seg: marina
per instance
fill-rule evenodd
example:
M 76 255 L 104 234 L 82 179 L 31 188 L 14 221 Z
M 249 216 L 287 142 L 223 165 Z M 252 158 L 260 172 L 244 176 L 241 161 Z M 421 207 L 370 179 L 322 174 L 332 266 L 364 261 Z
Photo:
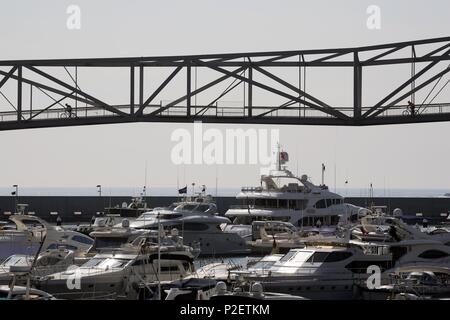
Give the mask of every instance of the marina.
M 450 293 L 450 81 L 449 1 L 378 0 L 375 4 L 357 0 L 336 1 L 200 0 L 75 1 L 25 0 L 0 4 L 0 35 L 3 45 L 0 54 L 0 306 L 4 320 L 14 317 L 66 317 L 180 319 L 280 319 L 312 317 L 393 317 L 395 311 L 400 319 L 445 315 Z
M 273 300 L 424 299 L 440 299 L 450 297 L 449 277 L 450 269 L 450 215 L 407 215 L 399 207 L 392 210 L 386 205 L 376 205 L 372 197 L 370 206 L 357 206 L 338 194 L 331 192 L 323 180 L 320 185 L 314 184 L 305 174 L 298 178 L 288 169 L 289 153 L 278 148 L 274 168 L 261 176 L 260 187 L 243 187 L 236 197 L 237 205 L 230 205 L 224 213 L 220 213 L 214 197 L 207 194 L 205 185 L 197 194 L 189 196 L 186 189 L 180 189 L 178 200 L 163 206 L 155 206 L 141 196 L 133 198 L 130 204 L 113 205 L 95 213 L 87 222 L 80 219 L 76 224 L 64 223 L 65 215 L 56 214 L 55 222 L 47 222 L 27 204 L 16 203 L 16 211 L 5 215 L 0 230 L 1 273 L 0 284 L 9 286 L 8 298 L 21 296 L 15 287 L 25 286 L 25 296 L 40 299 L 71 299 L 168 300 L 187 299 L 198 300 L 221 299 Z

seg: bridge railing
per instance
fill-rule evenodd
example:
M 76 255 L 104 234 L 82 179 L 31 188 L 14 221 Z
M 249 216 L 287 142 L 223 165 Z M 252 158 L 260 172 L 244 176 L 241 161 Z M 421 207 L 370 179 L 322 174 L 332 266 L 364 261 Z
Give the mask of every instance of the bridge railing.
M 58 108 L 29 110 L 23 110 L 22 113 L 23 120 L 37 120 L 79 118 L 117 117 L 117 114 L 98 106 L 78 106 L 77 108 L 73 107 L 71 113 L 67 109 L 62 107 Z M 292 106 L 277 109 L 277 106 L 265 106 L 257 105 L 252 107 L 252 114 L 254 117 L 275 118 L 281 117 L 296 118 L 331 118 L 334 116 L 300 105 Z M 243 118 L 249 116 L 249 111 L 248 107 L 218 102 L 213 105 L 199 105 L 191 106 L 191 115 L 198 118 L 205 117 L 216 117 L 220 118 L 235 117 L 239 117 Z M 435 103 L 421 106 L 417 104 L 413 116 L 408 105 L 400 105 L 391 107 L 376 117 L 394 117 L 403 116 L 407 117 L 431 114 L 450 114 L 450 103 Z M 161 102 L 160 104 L 153 104 L 148 106 L 144 109 L 143 116 L 148 116 L 162 107 L 164 109 L 155 116 L 166 117 L 186 117 L 186 112 L 187 108 L 183 105 L 171 106 L 164 110 L 165 104 Z M 17 121 L 17 111 L 4 111 L 0 113 L 0 122 L 10 122 Z M 351 117 L 353 116 L 353 107 L 341 107 L 335 109 Z M 130 109 L 130 105 L 114 105 L 113 107 L 124 112 L 128 113 Z M 362 107 L 362 113 L 370 109 L 370 107 Z M 134 109 L 137 110 L 139 106 L 137 104 Z

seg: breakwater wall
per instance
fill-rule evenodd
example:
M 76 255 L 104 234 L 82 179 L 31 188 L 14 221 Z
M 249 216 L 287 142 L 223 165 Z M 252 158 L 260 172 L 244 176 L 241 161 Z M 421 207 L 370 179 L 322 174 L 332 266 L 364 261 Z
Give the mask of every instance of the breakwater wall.
M 120 205 L 124 203 L 130 203 L 131 198 L 118 196 L 110 197 L 88 196 L 22 196 L 17 200 L 20 203 L 28 204 L 28 211 L 34 212 L 38 216 L 48 221 L 56 221 L 56 211 L 64 222 L 77 222 L 88 221 L 98 212 L 103 212 L 105 207 Z M 429 198 L 383 197 L 379 197 L 371 199 L 360 197 L 348 197 L 344 201 L 361 206 L 367 206 L 372 202 L 376 205 L 386 205 L 391 211 L 396 208 L 401 208 L 405 214 L 415 215 L 417 213 L 422 213 L 424 217 L 437 217 L 450 211 L 450 198 Z M 0 199 L 0 218 L 3 219 L 7 218 L 6 213 L 15 211 L 16 198 L 8 196 L 2 196 Z M 165 206 L 173 202 L 180 200 L 180 198 L 171 196 L 151 196 L 144 198 L 150 207 Z M 234 197 L 218 197 L 216 200 L 221 215 L 228 209 L 230 205 L 239 203 Z M 75 212 L 82 212 L 76 216 Z

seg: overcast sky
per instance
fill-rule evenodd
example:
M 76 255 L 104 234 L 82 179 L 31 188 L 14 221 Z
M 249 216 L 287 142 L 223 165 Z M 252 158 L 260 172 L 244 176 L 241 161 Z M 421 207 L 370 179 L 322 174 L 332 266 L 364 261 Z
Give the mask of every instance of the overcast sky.
M 347 47 L 447 36 L 450 29 L 450 1 L 422 1 L 401 0 L 293 1 L 237 0 L 215 1 L 186 0 L 176 1 L 111 1 L 51 0 L 29 1 L 3 1 L 0 5 L 0 18 L 1 60 L 14 59 L 139 56 L 237 52 Z M 171 162 L 170 155 L 174 143 L 169 139 L 176 128 L 192 129 L 192 125 L 141 123 L 132 124 L 8 131 L 0 132 L 0 187 L 15 184 L 32 187 L 93 186 L 100 183 L 105 186 L 140 186 L 144 183 L 145 162 L 148 167 L 147 174 L 149 187 L 175 187 L 193 182 L 214 186 L 217 176 L 219 187 L 235 187 L 259 184 L 259 165 L 191 165 L 177 166 Z M 321 163 L 327 164 L 326 183 L 341 187 L 347 179 L 352 188 L 366 187 L 372 182 L 376 188 L 450 188 L 450 125 L 445 123 L 353 128 L 306 126 L 262 126 L 252 128 L 280 129 L 280 143 L 290 154 L 292 171 L 310 175 L 315 182 L 320 182 Z M 81 30 L 69 30 L 66 25 L 68 15 L 65 10 L 73 3 L 81 8 Z M 368 15 L 365 11 L 370 4 L 381 8 L 381 30 L 369 30 L 366 26 Z M 339 98 L 338 79 L 318 79 L 322 84 L 315 94 Z M 118 88 L 99 86 L 98 91 L 105 99 L 113 97 Z M 373 82 L 380 86 L 389 86 L 389 78 L 381 74 Z M 248 126 L 216 125 L 205 128 L 251 128 Z M 374 89 L 367 93 L 367 99 L 378 94 Z M 6 102 L 0 96 L 0 106 L 6 106 Z M 87 82 L 95 80 L 84 77 Z

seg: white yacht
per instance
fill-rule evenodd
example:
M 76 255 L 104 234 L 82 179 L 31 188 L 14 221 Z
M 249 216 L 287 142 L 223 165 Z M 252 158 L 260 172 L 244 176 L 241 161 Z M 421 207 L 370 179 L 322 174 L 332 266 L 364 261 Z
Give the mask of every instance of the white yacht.
M 316 185 L 310 181 L 307 175 L 297 177 L 289 171 L 285 165 L 288 161 L 288 153 L 279 151 L 277 158 L 277 168 L 269 171 L 269 174 L 261 176 L 259 187 L 243 187 L 236 198 L 242 202 L 240 205 L 231 206 L 225 215 L 234 221 L 232 225 L 228 225 L 224 230 L 236 232 L 247 239 L 251 237 L 251 223 L 257 221 L 274 220 L 288 222 L 303 230 L 322 228 L 329 226 L 335 226 L 340 222 L 356 221 L 360 213 L 367 209 L 344 203 L 343 197 L 330 191 L 324 183 Z
M 144 213 L 135 220 L 130 222 L 130 227 L 138 229 L 158 229 L 159 225 L 167 229 L 177 229 L 183 238 L 184 244 L 191 246 L 199 245 L 201 256 L 215 256 L 234 255 L 245 254 L 249 252 L 244 239 L 234 232 L 223 231 L 220 226 L 231 223 L 230 219 L 217 215 L 217 207 L 210 196 L 200 195 L 193 199 L 188 198 L 180 202 L 174 203 L 168 207 L 155 208 L 152 210 Z
M 258 283 L 253 283 L 248 290 L 241 287 L 237 287 L 230 291 L 226 283 L 222 281 L 217 281 L 209 279 L 190 279 L 186 281 L 180 281 L 171 284 L 169 288 L 164 290 L 165 296 L 166 294 L 165 300 L 203 300 L 226 301 L 238 301 L 241 303 L 246 301 L 255 303 L 261 300 L 306 300 L 302 297 L 272 292 L 264 292 L 262 286 Z
M 42 250 L 55 249 L 62 245 L 67 249 L 75 251 L 76 253 L 88 250 L 93 245 L 93 240 L 89 237 L 83 234 L 74 231 L 66 230 L 59 226 L 54 226 L 35 216 L 23 214 L 15 214 L 9 217 L 10 224 L 4 226 L 0 231 L 0 262 L 14 254 L 35 255 L 41 247 Z
M 50 293 L 57 298 L 68 299 L 136 299 L 140 293 L 140 284 L 162 281 L 172 281 L 181 279 L 194 271 L 193 256 L 191 248 L 173 242 L 167 245 L 163 243 L 157 243 L 155 239 L 138 238 L 134 240 L 141 245 L 135 243 L 123 246 L 118 250 L 106 253 L 100 253 L 79 267 L 69 269 L 63 272 L 55 273 L 42 278 L 35 283 L 36 287 Z
M 406 223 L 400 218 L 401 214 L 401 209 L 395 209 L 392 216 L 371 211 L 360 220 L 360 224 L 352 229 L 351 237 L 357 239 L 364 241 L 381 242 L 394 242 L 404 240 L 422 239 L 424 240 L 437 241 L 450 246 L 450 232 L 431 232 L 429 233 L 423 232 L 418 228 Z
M 59 247 L 61 248 L 45 250 L 38 255 L 35 263 L 33 263 L 35 257 L 27 255 L 17 254 L 10 257 L 0 264 L 0 284 L 9 284 L 13 277 L 14 269 L 29 270 L 29 275 L 32 277 L 38 277 L 66 270 L 70 266 L 74 264 L 74 252 L 63 247 Z
M 245 277 L 248 281 L 261 283 L 265 290 L 294 294 L 313 299 L 351 299 L 356 297 L 355 286 L 365 282 L 369 276 L 368 267 L 377 265 L 380 269 L 382 279 L 386 277 L 391 268 L 426 265 L 439 266 L 448 266 L 450 262 L 450 247 L 437 241 L 425 240 L 404 240 L 393 244 L 378 244 L 356 243 L 334 245 L 328 244 L 309 246 L 299 249 L 292 249 L 263 273 L 259 272 L 249 272 Z
M 280 300 L 308 300 L 303 297 L 299 296 L 282 293 L 270 292 L 264 292 L 263 288 L 261 284 L 257 282 L 251 284 L 249 290 L 247 291 L 240 287 L 236 287 L 232 292 L 227 289 L 226 283 L 222 282 L 218 282 L 215 289 L 216 293 L 210 297 L 210 300 L 219 301 L 238 301 L 241 303 L 245 301 L 256 303 L 260 300 L 269 300 L 273 301 Z
M 371 300 L 412 299 L 448 299 L 450 296 L 450 266 L 444 267 L 429 267 L 425 265 L 393 269 L 388 283 L 372 289 L 362 286 L 358 287 L 364 300 Z

